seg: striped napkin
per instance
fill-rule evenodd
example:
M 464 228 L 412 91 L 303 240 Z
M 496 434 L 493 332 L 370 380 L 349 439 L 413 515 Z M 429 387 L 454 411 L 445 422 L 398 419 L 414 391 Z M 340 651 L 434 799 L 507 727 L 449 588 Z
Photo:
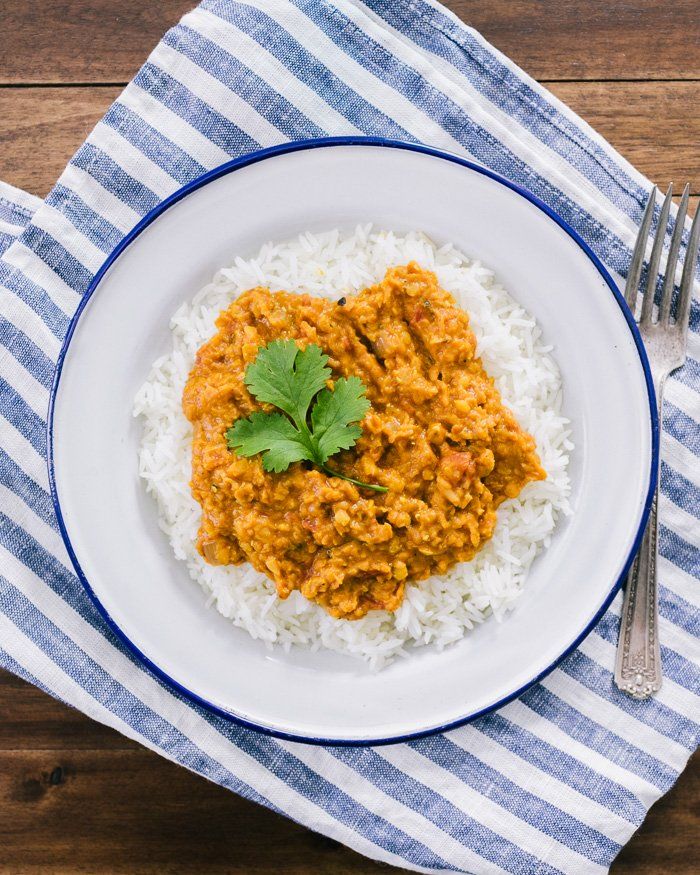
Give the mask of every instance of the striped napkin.
M 54 695 L 184 766 L 378 860 L 420 872 L 603 873 L 658 797 L 670 788 L 698 743 L 700 559 L 700 307 L 693 301 L 689 363 L 668 384 L 664 420 L 660 541 L 660 625 L 665 682 L 655 699 L 636 703 L 618 692 L 611 681 L 621 597 L 580 647 L 552 674 L 502 710 L 445 735 L 383 748 L 320 748 L 278 741 L 228 723 L 189 703 L 134 662 L 100 619 L 73 572 L 59 535 L 47 488 L 44 422 L 53 367 L 71 315 L 105 256 L 143 215 L 184 183 L 232 157 L 288 140 L 340 134 L 379 135 L 422 142 L 471 157 L 533 191 L 572 225 L 622 283 L 650 184 L 580 119 L 437 3 L 426 0 L 206 0 L 170 31 L 81 147 L 44 203 L 4 185 L 0 192 L 0 664 Z

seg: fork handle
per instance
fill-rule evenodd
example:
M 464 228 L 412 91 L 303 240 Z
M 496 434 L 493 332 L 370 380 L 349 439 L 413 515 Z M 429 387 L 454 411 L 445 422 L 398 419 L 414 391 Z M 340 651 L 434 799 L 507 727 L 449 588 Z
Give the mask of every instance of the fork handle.
M 659 492 L 658 478 L 651 510 L 639 552 L 628 575 L 624 596 L 614 678 L 619 689 L 637 699 L 646 699 L 659 690 L 662 683 L 662 671 L 658 627 L 657 558 L 657 512 Z M 656 387 L 659 411 L 661 410 L 663 381 L 659 380 Z

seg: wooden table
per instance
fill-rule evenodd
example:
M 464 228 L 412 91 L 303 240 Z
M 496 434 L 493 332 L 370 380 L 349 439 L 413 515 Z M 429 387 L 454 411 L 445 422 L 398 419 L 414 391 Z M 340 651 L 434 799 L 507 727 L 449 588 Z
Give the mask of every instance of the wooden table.
M 209 783 L 91 721 L 10 675 L 0 673 L 0 873 L 250 873 L 361 875 L 392 871 Z M 695 208 L 700 192 L 700 25 L 697 0 L 588 0 L 452 0 L 447 5 L 583 116 L 641 170 L 659 184 L 691 182 Z M 43 0 L 39 3 L 0 0 L 0 178 L 44 196 L 82 140 L 146 57 L 165 29 L 176 22 L 195 0 Z M 646 822 L 612 867 L 614 873 L 691 875 L 700 859 L 700 760 L 697 756 L 673 790 L 653 808 Z

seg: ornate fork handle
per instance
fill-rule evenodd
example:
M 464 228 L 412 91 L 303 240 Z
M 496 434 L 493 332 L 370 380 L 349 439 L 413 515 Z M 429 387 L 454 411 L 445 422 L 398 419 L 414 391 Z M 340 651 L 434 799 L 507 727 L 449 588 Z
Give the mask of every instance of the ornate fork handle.
M 615 682 L 620 689 L 637 699 L 646 699 L 659 690 L 662 684 L 662 671 L 658 627 L 657 564 L 657 512 L 659 492 L 658 479 L 649 517 L 639 552 L 630 571 L 626 584 L 621 619 L 620 636 L 616 655 Z M 661 411 L 664 379 L 655 380 L 659 414 Z
M 655 497 L 639 554 L 632 567 L 626 585 L 621 621 L 622 625 L 615 667 L 615 680 L 618 687 L 635 698 L 646 699 L 661 688 L 662 680 L 658 624 L 656 564 L 657 560 L 657 501 Z

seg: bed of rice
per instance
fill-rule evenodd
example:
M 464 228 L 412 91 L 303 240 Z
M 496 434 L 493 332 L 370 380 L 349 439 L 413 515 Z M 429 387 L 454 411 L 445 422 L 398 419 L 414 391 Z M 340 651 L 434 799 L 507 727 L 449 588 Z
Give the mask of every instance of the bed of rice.
M 543 344 L 536 321 L 496 282 L 493 272 L 449 245 L 437 247 L 423 233 L 398 234 L 375 230 L 368 224 L 347 235 L 335 230 L 317 234 L 305 233 L 291 241 L 264 245 L 253 259 L 237 258 L 171 317 L 172 349 L 156 361 L 135 399 L 134 412 L 144 422 L 138 471 L 157 504 L 160 525 L 176 554 L 208 596 L 206 601 L 239 627 L 271 646 L 327 648 L 367 660 L 374 671 L 423 644 L 441 649 L 462 638 L 465 632 L 491 615 L 500 620 L 520 597 L 533 559 L 548 544 L 559 514 L 568 513 L 570 433 L 568 420 L 561 414 L 562 382 L 549 346 Z M 195 548 L 200 508 L 189 492 L 191 427 L 181 411 L 181 394 L 198 347 L 214 333 L 214 319 L 237 295 L 256 285 L 336 298 L 382 279 L 387 267 L 412 260 L 436 272 L 440 282 L 469 314 L 484 365 L 522 426 L 534 436 L 548 479 L 528 485 L 517 499 L 505 502 L 499 510 L 495 534 L 471 562 L 457 566 L 448 574 L 407 586 L 405 601 L 397 613 L 372 612 L 359 621 L 336 620 L 295 591 L 287 600 L 278 599 L 273 583 L 249 565 L 217 567 L 206 564 Z

